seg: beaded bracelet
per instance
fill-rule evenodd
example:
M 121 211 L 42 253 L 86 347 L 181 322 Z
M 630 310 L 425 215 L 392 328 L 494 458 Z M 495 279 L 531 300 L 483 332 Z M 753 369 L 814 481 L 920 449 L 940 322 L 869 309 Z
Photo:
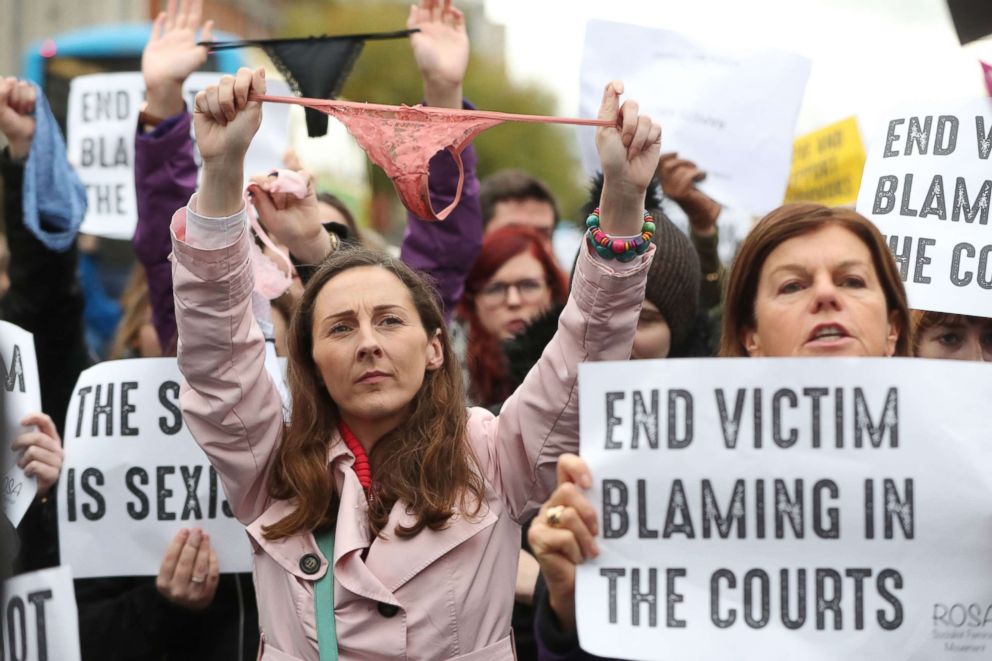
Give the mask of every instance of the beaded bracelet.
M 644 215 L 644 223 L 642 227 L 640 236 L 629 239 L 612 238 L 600 229 L 600 210 L 598 206 L 587 218 L 586 225 L 589 230 L 587 237 L 590 246 L 604 259 L 616 259 L 621 262 L 628 262 L 647 251 L 656 228 L 653 217 L 645 210 Z

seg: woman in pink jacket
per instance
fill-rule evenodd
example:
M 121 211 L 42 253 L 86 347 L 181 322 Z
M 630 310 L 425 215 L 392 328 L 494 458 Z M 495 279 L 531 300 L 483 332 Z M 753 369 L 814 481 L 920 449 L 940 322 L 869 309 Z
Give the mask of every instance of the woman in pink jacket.
M 513 659 L 510 619 L 520 535 L 518 522 L 552 493 L 557 456 L 577 449 L 576 375 L 579 361 L 628 358 L 651 259 L 651 249 L 623 264 L 584 250 L 556 338 L 498 418 L 481 409 L 468 410 L 438 303 L 422 280 L 400 262 L 359 250 L 332 253 L 308 285 L 290 330 L 291 420 L 285 424 L 279 397 L 264 368 L 264 343 L 251 312 L 253 273 L 242 191 L 244 154 L 261 120 L 260 104 L 248 101 L 249 93 L 264 92 L 264 72 L 244 69 L 197 95 L 194 120 L 199 149 L 204 161 L 202 187 L 173 219 L 174 277 L 180 365 L 185 377 L 181 401 L 187 425 L 222 477 L 229 501 L 252 540 L 262 642 L 261 660 L 341 659 Z M 605 178 L 600 229 L 608 235 L 632 237 L 645 228 L 640 206 L 660 153 L 660 128 L 628 101 L 619 108 L 620 83 L 607 85 L 599 117 L 617 121 L 615 127 L 599 129 L 596 138 Z M 284 222 L 293 223 L 298 212 L 291 200 L 276 200 Z M 203 580 L 204 567 L 191 580 Z

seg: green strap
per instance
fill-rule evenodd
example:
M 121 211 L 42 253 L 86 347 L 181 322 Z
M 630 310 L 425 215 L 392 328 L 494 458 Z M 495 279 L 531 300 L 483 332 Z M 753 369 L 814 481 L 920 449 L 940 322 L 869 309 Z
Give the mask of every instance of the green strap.
M 338 650 L 334 612 L 334 591 L 333 568 L 334 530 L 330 528 L 325 531 L 315 535 L 318 547 L 328 562 L 327 570 L 322 578 L 315 582 L 315 612 L 316 616 L 320 661 L 338 661 Z

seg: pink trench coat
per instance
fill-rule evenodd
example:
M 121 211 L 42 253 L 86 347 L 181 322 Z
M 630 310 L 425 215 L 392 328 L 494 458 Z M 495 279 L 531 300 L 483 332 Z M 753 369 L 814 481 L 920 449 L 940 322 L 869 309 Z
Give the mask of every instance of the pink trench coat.
M 413 520 L 397 502 L 382 538 L 369 540 L 366 499 L 352 467 L 353 457 L 335 431 L 326 457 L 341 497 L 333 560 L 336 626 L 341 660 L 419 659 L 513 660 L 510 624 L 522 518 L 552 493 L 558 455 L 578 449 L 577 366 L 582 361 L 622 360 L 629 358 L 651 253 L 627 265 L 606 262 L 583 251 L 569 301 L 561 317 L 559 332 L 518 391 L 509 399 L 498 417 L 478 408 L 471 409 L 466 439 L 478 457 L 487 486 L 487 500 L 477 518 L 456 515 L 442 531 L 425 530 L 411 539 L 399 539 L 390 531 Z M 267 479 L 283 424 L 280 399 L 264 368 L 264 342 L 251 310 L 252 275 L 247 231 L 230 246 L 215 250 L 200 250 L 176 237 L 185 237 L 185 208 L 173 218 L 173 267 L 179 340 L 179 364 L 184 375 L 181 403 L 186 423 L 220 475 L 235 516 L 246 526 L 252 544 L 262 643 L 259 658 L 265 661 L 319 660 L 313 583 L 327 572 L 327 563 L 309 532 L 272 542 L 261 531 L 291 511 L 294 504 L 269 497 Z

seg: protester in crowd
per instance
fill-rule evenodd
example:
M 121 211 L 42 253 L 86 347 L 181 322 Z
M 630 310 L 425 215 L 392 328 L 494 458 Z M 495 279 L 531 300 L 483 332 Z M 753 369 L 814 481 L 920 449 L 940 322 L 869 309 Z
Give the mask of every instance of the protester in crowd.
M 190 122 L 180 90 L 187 76 L 206 62 L 206 48 L 196 46 L 197 29 L 209 40 L 210 22 L 201 23 L 202 3 L 185 0 L 158 16 L 143 54 L 142 70 L 147 88 L 147 103 L 140 116 L 136 136 L 135 166 L 138 218 L 133 244 L 139 263 L 122 298 L 124 317 L 117 331 L 113 358 L 175 355 L 176 345 L 168 223 L 174 210 L 182 206 L 194 189 L 197 173 L 190 135 Z M 81 648 L 83 660 L 223 660 L 251 661 L 258 649 L 257 619 L 254 592 L 249 575 L 221 574 L 208 537 L 197 529 L 179 531 L 164 552 L 158 577 L 123 577 L 76 580 L 76 594 L 79 607 Z
M 32 334 L 38 365 L 42 410 L 50 416 L 51 424 L 39 425 L 31 437 L 37 442 L 46 459 L 45 480 L 57 463 L 54 443 L 60 446 L 65 414 L 78 374 L 90 364 L 83 331 L 83 296 L 76 277 L 77 259 L 75 239 L 85 205 L 85 193 L 65 158 L 64 142 L 46 101 L 34 85 L 11 78 L 0 78 L 0 130 L 9 143 L 0 156 L 0 174 L 3 180 L 3 210 L 10 253 L 9 272 L 10 288 L 0 302 L 0 317 Z M 20 549 L 14 569 L 19 573 L 58 565 L 57 522 L 54 498 L 37 497 L 18 526 Z
M 689 237 L 698 255 L 701 267 L 700 306 L 709 319 L 710 354 L 717 353 L 722 311 L 722 296 L 724 287 L 725 271 L 718 251 L 719 243 L 718 221 L 722 208 L 720 204 L 701 191 L 696 185 L 707 176 L 694 162 L 680 157 L 676 152 L 661 155 L 656 174 L 666 197 L 676 203 L 687 216 L 689 225 Z
M 913 311 L 912 316 L 913 323 L 912 344 L 913 355 L 922 358 L 949 359 L 992 362 L 992 318 L 926 311 Z
M 492 174 L 482 182 L 480 199 L 483 221 L 486 231 L 491 232 L 508 226 L 527 227 L 538 233 L 550 248 L 552 236 L 561 217 L 554 197 L 547 185 L 531 175 L 521 170 L 507 169 Z
M 467 278 L 464 295 L 458 305 L 458 316 L 467 325 L 467 342 L 464 360 L 468 379 L 469 399 L 480 406 L 491 407 L 500 405 L 513 390 L 508 387 L 507 368 L 500 344 L 509 341 L 554 304 L 559 311 L 567 299 L 568 287 L 565 275 L 559 270 L 543 236 L 529 228 L 508 226 L 486 234 L 481 251 Z
M 221 475 L 233 509 L 253 538 L 264 655 L 317 658 L 314 633 L 334 622 L 338 647 L 347 655 L 422 658 L 485 651 L 492 658 L 512 658 L 509 616 L 519 545 L 519 519 L 547 493 L 550 465 L 560 452 L 576 446 L 577 412 L 572 394 L 579 360 L 615 359 L 629 353 L 651 250 L 625 263 L 606 260 L 589 250 L 580 257 L 573 296 L 563 315 L 561 334 L 498 418 L 478 408 L 467 412 L 442 315 L 427 286 L 400 262 L 366 251 L 340 251 L 310 281 L 292 325 L 290 342 L 291 420 L 285 425 L 275 387 L 262 373 L 263 342 L 250 313 L 251 270 L 247 266 L 248 238 L 243 219 L 240 163 L 260 122 L 261 106 L 247 97 L 264 91 L 264 71 L 242 70 L 196 96 L 196 139 L 204 163 L 202 187 L 174 220 L 174 278 L 184 384 L 181 401 L 188 426 Z M 602 232 L 630 237 L 643 227 L 641 203 L 657 159 L 661 131 L 630 102 L 619 112 L 620 83 L 607 85 L 600 117 L 623 124 L 596 131 L 606 180 L 602 205 Z M 331 555 L 330 599 L 314 599 L 314 587 L 329 570 L 325 555 Z M 326 550 L 319 554 L 314 530 Z
M 907 356 L 910 352 L 910 317 L 903 285 L 896 265 L 882 235 L 872 223 L 852 210 L 809 204 L 786 205 L 770 213 L 756 225 L 741 246 L 729 276 L 720 355 L 733 357 L 760 356 L 859 356 L 870 357 Z M 597 512 L 581 491 L 592 485 L 592 476 L 585 462 L 575 455 L 563 455 L 558 464 L 558 487 L 530 526 L 529 539 L 545 580 L 536 593 L 536 628 L 542 659 L 549 661 L 596 659 L 579 649 L 575 629 L 574 579 L 576 565 L 596 555 Z
M 212 21 L 202 22 L 202 0 L 184 0 L 178 8 L 173 4 L 154 23 L 151 36 L 142 53 L 142 73 L 146 88 L 146 102 L 139 117 L 135 142 L 135 186 L 138 216 L 132 243 L 137 257 L 145 269 L 151 305 L 151 315 L 163 355 L 175 355 L 175 317 L 169 256 L 171 250 L 168 223 L 174 210 L 182 206 L 196 188 L 197 172 L 191 135 L 191 118 L 182 95 L 182 88 L 187 77 L 207 62 L 207 48 L 197 45 L 197 31 L 202 29 L 201 40 L 210 40 Z

